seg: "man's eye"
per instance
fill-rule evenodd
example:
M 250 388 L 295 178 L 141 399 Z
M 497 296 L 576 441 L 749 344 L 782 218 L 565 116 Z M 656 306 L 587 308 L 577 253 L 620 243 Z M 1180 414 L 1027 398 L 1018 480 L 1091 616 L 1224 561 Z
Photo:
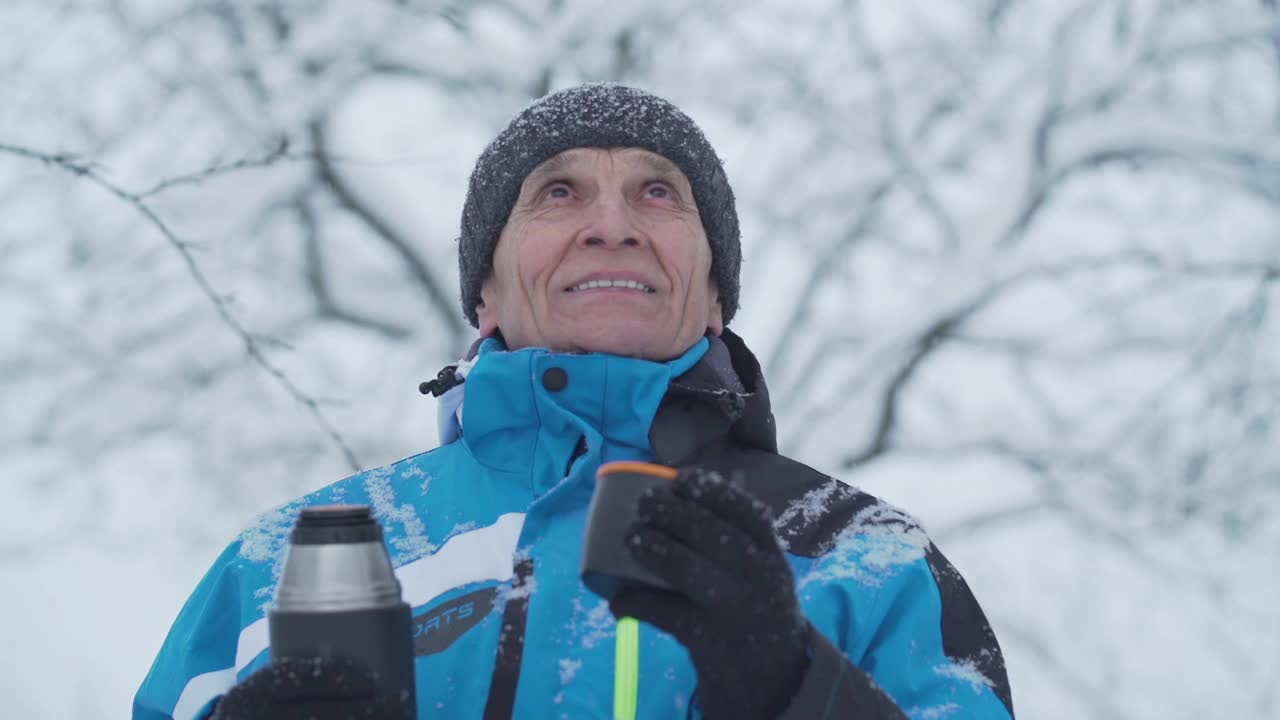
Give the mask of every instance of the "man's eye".
M 647 189 L 647 193 L 650 198 L 665 199 L 670 198 L 672 195 L 670 188 L 663 184 L 656 183 L 651 185 Z
M 565 199 L 571 197 L 571 189 L 566 185 L 558 183 L 548 187 L 544 194 L 546 198 L 553 199 Z

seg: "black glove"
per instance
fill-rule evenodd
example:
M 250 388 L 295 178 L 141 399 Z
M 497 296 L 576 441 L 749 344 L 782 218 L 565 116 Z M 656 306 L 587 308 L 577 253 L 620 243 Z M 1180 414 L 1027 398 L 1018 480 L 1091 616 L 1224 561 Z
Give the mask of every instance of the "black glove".
M 402 720 L 413 717 L 411 708 L 400 698 L 392 698 L 376 688 L 372 675 L 363 664 L 342 658 L 287 658 L 274 661 L 250 675 L 230 689 L 218 702 L 209 720 Z
M 699 680 L 698 696 L 708 720 L 775 718 L 785 710 L 802 683 L 808 664 L 808 625 L 800 609 L 791 568 L 775 534 L 769 508 L 716 473 L 696 469 L 683 471 L 674 482 L 645 492 L 638 502 L 638 522 L 631 527 L 625 540 L 635 561 L 674 587 L 676 592 L 628 586 L 613 597 L 609 607 L 616 617 L 634 617 L 670 633 L 688 649 Z

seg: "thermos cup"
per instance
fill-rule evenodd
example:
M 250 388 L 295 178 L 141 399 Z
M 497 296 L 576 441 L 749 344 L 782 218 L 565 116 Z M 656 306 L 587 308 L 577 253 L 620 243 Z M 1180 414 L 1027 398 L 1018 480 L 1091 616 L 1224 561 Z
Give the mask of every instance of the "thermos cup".
M 366 506 L 335 505 L 303 508 L 294 527 L 275 600 L 268 619 L 271 658 L 331 656 L 347 658 L 363 664 L 372 672 L 377 688 L 393 698 L 401 697 L 407 720 L 414 718 L 414 662 L 410 607 L 401 600 L 401 589 L 383 541 L 382 529 Z
M 674 480 L 679 474 L 674 468 L 648 462 L 613 462 L 602 465 L 597 472 L 597 480 L 587 517 L 581 568 L 582 581 L 593 593 L 610 600 L 618 590 L 632 583 L 660 589 L 671 589 L 667 583 L 635 563 L 625 545 L 625 535 L 630 525 L 637 520 L 636 505 L 640 495 L 648 489 Z

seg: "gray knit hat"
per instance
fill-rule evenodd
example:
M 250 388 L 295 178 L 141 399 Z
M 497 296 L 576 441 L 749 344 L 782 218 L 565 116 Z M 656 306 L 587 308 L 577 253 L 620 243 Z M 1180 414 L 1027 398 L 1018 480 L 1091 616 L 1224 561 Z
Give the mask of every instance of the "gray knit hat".
M 683 171 L 690 183 L 712 254 L 712 272 L 717 281 L 724 322 L 728 323 L 738 308 L 741 255 L 739 226 L 733 194 L 719 158 L 695 123 L 671 103 L 641 90 L 610 83 L 590 83 L 557 92 L 539 99 L 518 114 L 480 155 L 470 180 L 462 215 L 459 255 L 461 297 L 464 313 L 473 326 L 478 326 L 476 307 L 481 301 L 481 285 L 491 271 L 494 251 L 526 177 L 537 165 L 565 150 L 583 147 L 636 147 L 664 156 Z

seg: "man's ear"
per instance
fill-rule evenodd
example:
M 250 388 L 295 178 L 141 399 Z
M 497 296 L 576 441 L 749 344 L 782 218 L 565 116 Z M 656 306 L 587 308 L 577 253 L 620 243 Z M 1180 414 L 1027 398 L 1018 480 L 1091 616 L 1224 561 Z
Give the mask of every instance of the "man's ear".
M 708 284 L 708 291 L 710 295 L 710 301 L 708 309 L 707 328 L 709 332 L 716 336 L 720 336 L 724 331 L 723 309 L 719 297 L 718 285 L 713 277 Z
M 497 305 L 495 296 L 493 275 L 491 272 L 482 284 L 481 291 L 481 302 L 477 304 L 476 309 L 479 333 L 482 338 L 491 336 L 498 329 Z

